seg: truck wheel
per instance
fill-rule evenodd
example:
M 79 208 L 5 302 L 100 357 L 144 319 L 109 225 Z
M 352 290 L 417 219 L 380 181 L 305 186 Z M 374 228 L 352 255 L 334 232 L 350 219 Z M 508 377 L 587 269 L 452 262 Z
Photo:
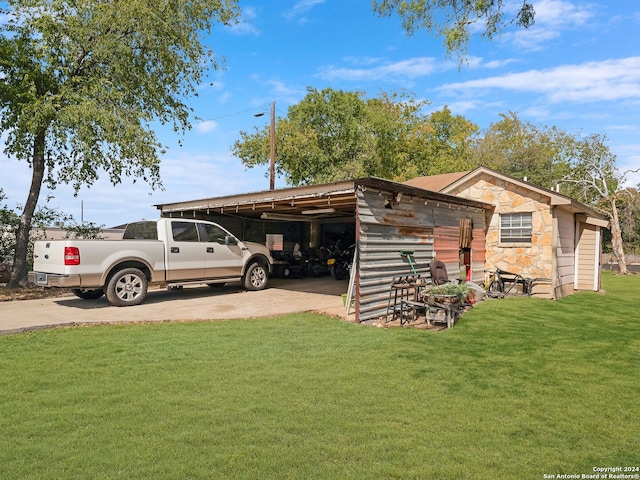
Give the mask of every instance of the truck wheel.
M 116 306 L 131 306 L 140 304 L 144 299 L 146 295 L 148 286 L 148 281 L 146 275 L 140 270 L 136 268 L 125 268 L 115 273 L 110 279 L 107 285 L 106 295 L 109 302 Z
M 104 291 L 101 289 L 72 289 L 72 293 L 76 296 L 82 299 L 87 300 L 93 300 L 101 298 L 104 294 Z
M 252 263 L 247 270 L 245 274 L 243 283 L 246 289 L 254 291 L 261 290 L 265 288 L 268 280 L 268 272 L 262 264 L 258 263 Z

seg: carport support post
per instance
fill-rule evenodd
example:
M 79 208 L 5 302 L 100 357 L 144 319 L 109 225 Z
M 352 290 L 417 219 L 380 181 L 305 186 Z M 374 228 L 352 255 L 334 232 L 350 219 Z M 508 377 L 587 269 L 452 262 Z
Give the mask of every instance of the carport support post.
M 309 244 L 309 248 L 315 248 L 319 245 L 320 227 L 320 223 L 316 220 L 310 221 L 310 231 Z

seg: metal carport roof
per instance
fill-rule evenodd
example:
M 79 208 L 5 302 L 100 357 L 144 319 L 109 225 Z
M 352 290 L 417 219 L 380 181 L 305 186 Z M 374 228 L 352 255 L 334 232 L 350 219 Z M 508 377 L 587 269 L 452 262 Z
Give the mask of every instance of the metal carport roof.
M 208 198 L 204 199 L 155 205 L 161 212 L 162 216 L 184 215 L 233 214 L 250 218 L 266 218 L 303 221 L 326 217 L 354 217 L 356 210 L 356 188 L 365 188 L 427 198 L 439 201 L 479 208 L 487 208 L 485 204 L 475 201 L 437 192 L 425 190 L 412 186 L 374 177 L 367 177 L 359 179 L 322 184 Z

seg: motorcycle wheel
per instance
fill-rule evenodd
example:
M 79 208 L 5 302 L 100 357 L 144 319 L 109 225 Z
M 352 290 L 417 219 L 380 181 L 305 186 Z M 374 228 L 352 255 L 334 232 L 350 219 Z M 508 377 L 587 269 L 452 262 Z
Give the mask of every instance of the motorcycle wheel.
M 331 276 L 336 280 L 343 280 L 345 277 L 345 273 L 346 273 L 344 269 L 340 267 L 332 266 L 331 269 Z

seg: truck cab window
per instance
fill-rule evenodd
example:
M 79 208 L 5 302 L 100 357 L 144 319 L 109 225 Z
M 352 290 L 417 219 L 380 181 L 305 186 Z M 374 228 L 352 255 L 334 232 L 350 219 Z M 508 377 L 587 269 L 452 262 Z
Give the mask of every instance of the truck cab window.
M 128 224 L 123 235 L 123 239 L 143 239 L 156 240 L 158 239 L 157 230 L 157 225 L 155 221 L 144 221 L 142 222 L 137 222 Z
M 225 244 L 226 238 L 228 233 L 220 228 L 214 225 L 208 224 L 203 224 L 206 234 L 206 242 L 214 242 L 220 244 Z
M 174 221 L 171 224 L 173 240 L 177 242 L 197 242 L 199 241 L 196 224 L 187 222 Z

